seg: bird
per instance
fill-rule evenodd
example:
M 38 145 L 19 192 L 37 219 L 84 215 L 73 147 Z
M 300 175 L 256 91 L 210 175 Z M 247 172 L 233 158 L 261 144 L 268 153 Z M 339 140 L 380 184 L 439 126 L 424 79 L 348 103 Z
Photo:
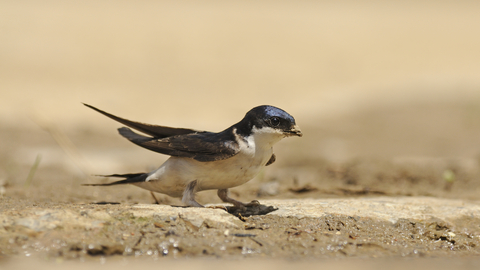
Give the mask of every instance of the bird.
M 141 173 L 99 175 L 105 177 L 116 177 L 124 179 L 115 182 L 96 184 L 83 184 L 89 186 L 107 186 L 129 184 L 154 192 L 165 194 L 173 197 L 182 198 L 182 203 L 191 207 L 205 207 L 195 200 L 195 194 L 200 191 L 209 190 L 217 190 L 217 195 L 223 202 L 232 204 L 241 209 L 254 205 L 259 205 L 258 200 L 247 203 L 240 202 L 230 197 L 228 189 L 244 184 L 252 179 L 261 172 L 263 168 L 275 162 L 276 158 L 272 147 L 283 138 L 295 136 L 302 137 L 303 134 L 292 116 L 282 109 L 268 105 L 257 106 L 247 112 L 241 121 L 220 132 L 211 132 L 185 128 L 176 128 L 142 123 L 121 118 L 84 103 L 84 105 L 128 127 L 122 127 L 118 129 L 119 134 L 131 142 L 149 150 L 170 156 L 161 166 L 151 172 Z M 132 129 L 145 134 L 143 135 L 136 133 Z

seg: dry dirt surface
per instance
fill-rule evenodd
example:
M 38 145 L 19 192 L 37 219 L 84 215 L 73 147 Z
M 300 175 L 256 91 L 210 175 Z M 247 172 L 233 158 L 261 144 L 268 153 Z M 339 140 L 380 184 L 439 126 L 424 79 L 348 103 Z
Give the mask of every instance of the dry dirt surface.
M 197 268 L 226 267 L 230 269 L 248 268 L 327 267 L 351 269 L 457 268 L 478 266 L 480 246 L 479 198 L 480 194 L 480 34 L 479 1 L 250 1 L 190 1 L 78 2 L 25 0 L 0 2 L 0 207 L 0 267 L 139 268 L 168 267 Z M 133 186 L 88 187 L 81 184 L 112 181 L 94 175 L 148 171 L 157 167 L 168 158 L 133 145 L 116 134 L 120 125 L 81 105 L 82 101 L 119 116 L 148 123 L 220 132 L 242 118 L 245 112 L 260 104 L 271 104 L 292 113 L 305 135 L 301 138 L 287 138 L 275 146 L 277 161 L 247 184 L 231 189 L 231 196 L 242 201 L 259 200 L 263 206 L 243 213 L 230 208 L 198 209 L 182 208 L 180 200 L 157 194 L 160 205 L 155 205 L 150 193 Z M 199 203 L 217 205 L 220 201 L 212 190 L 197 194 Z
M 468 204 L 461 201 L 443 200 L 427 198 L 397 198 L 381 197 L 369 199 L 279 200 L 267 200 L 261 202 L 275 206 L 276 210 L 267 215 L 242 216 L 238 213 L 234 216 L 219 208 L 201 209 L 148 205 L 117 204 L 113 203 L 79 204 L 49 203 L 20 205 L 19 201 L 4 199 L 1 219 L 3 226 L 1 242 L 3 256 L 29 256 L 47 259 L 73 259 L 82 261 L 110 257 L 141 258 L 157 260 L 163 258 L 193 258 L 204 257 L 229 259 L 252 258 L 289 259 L 293 260 L 308 259 L 388 257 L 399 258 L 446 257 L 470 256 L 479 254 L 480 234 L 479 222 L 480 212 L 479 204 Z

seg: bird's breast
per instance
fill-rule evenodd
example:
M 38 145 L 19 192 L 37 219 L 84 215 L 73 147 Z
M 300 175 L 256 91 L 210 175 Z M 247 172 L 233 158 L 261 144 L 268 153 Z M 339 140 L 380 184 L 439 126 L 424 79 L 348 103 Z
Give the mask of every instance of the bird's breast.
M 259 152 L 241 151 L 232 157 L 224 160 L 209 162 L 198 162 L 198 166 L 193 166 L 196 170 L 191 174 L 198 182 L 199 188 L 202 190 L 215 189 L 223 189 L 238 186 L 247 182 L 255 177 L 263 168 L 270 158 L 273 152 L 272 148 Z

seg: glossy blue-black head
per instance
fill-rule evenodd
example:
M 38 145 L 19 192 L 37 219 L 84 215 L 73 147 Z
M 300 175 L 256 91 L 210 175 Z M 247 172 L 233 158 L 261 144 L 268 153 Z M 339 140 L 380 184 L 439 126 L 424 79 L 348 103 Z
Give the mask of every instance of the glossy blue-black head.
M 238 125 L 242 127 L 244 135 L 251 132 L 253 128 L 261 129 L 262 128 L 270 128 L 274 130 L 278 131 L 282 133 L 286 136 L 301 136 L 303 135 L 299 128 L 296 124 L 295 119 L 289 114 L 283 110 L 279 108 L 272 106 L 266 105 L 262 105 L 252 109 L 246 114 L 244 118 Z

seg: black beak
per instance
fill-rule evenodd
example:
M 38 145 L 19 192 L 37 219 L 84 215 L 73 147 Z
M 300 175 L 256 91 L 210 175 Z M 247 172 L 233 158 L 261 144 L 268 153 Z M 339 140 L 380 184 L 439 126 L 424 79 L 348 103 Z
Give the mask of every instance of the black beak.
M 303 135 L 303 134 L 300 129 L 296 124 L 293 128 L 285 132 L 288 136 L 297 136 L 302 137 Z

